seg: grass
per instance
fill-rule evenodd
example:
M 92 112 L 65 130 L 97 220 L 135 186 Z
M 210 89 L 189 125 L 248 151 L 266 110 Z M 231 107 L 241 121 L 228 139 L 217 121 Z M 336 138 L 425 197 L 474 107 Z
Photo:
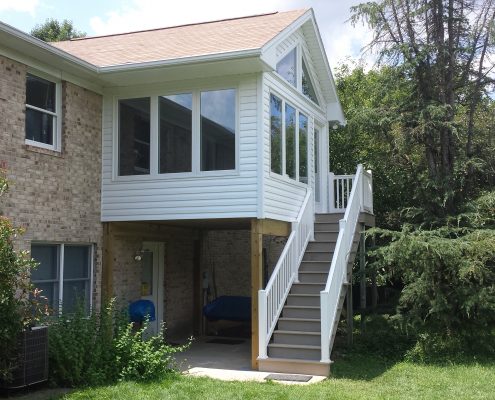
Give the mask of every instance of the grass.
M 63 399 L 71 400 L 94 399 L 182 399 L 186 400 L 197 399 L 207 400 L 262 399 L 298 400 L 331 399 L 429 399 L 494 399 L 493 382 L 495 382 L 495 363 L 491 364 L 432 365 L 416 364 L 409 362 L 393 362 L 368 356 L 352 355 L 334 365 L 331 378 L 321 383 L 306 386 L 292 385 L 284 385 L 277 383 L 225 382 L 211 379 L 180 376 L 171 376 L 160 382 L 148 383 L 127 382 L 105 387 L 84 389 L 65 395 Z

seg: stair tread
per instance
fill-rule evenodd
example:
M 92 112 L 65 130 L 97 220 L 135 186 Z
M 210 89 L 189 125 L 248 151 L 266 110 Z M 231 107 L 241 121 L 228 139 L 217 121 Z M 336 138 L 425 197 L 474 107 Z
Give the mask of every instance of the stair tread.
M 288 296 L 299 297 L 320 297 L 320 294 L 292 294 L 290 292 Z
M 280 316 L 279 321 L 281 320 L 289 322 L 295 322 L 293 321 L 304 322 L 320 322 L 321 320 L 320 318 L 316 319 L 310 318 L 306 318 L 288 317 L 281 317 Z
M 295 285 L 319 285 L 321 286 L 323 284 L 324 286 L 324 283 L 318 283 L 308 282 L 303 283 L 299 282 L 298 282 L 293 283 L 293 287 Z
M 300 262 L 302 263 L 300 264 L 305 263 L 328 263 L 326 264 L 330 263 L 330 260 L 326 260 L 320 261 L 322 260 L 304 260 Z M 299 271 L 302 272 L 304 271 Z
M 302 274 L 328 274 L 328 272 L 324 271 L 300 271 L 297 273 Z
M 284 308 L 304 309 L 320 309 L 320 306 L 303 306 L 289 305 L 285 305 Z
M 279 348 L 288 348 L 299 349 L 316 350 L 320 350 L 321 346 L 310 345 L 294 344 L 288 344 L 274 343 L 270 343 L 269 342 L 268 347 Z
M 321 334 L 321 332 L 304 331 L 286 330 L 275 330 L 274 333 L 290 334 L 297 335 L 301 335 L 320 336 Z

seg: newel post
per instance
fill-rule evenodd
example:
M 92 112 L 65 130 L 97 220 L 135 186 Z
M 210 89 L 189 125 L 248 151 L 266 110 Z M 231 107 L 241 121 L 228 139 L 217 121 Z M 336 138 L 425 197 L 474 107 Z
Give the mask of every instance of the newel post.
M 333 172 L 329 172 L 329 176 L 328 174 L 329 180 L 329 197 L 328 201 L 329 205 L 329 212 L 331 213 L 335 211 L 334 209 L 335 203 L 334 183 L 335 176 Z
M 259 314 L 258 312 L 259 318 L 258 326 L 259 332 L 259 359 L 267 359 L 267 339 L 266 341 L 267 333 L 267 296 L 265 290 L 259 290 L 258 294 Z

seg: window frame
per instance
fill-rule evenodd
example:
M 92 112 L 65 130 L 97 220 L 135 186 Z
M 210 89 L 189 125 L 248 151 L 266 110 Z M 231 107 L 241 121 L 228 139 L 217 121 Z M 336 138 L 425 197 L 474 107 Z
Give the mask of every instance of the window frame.
M 224 84 L 193 86 L 184 85 L 179 87 L 149 90 L 131 90 L 113 96 L 112 103 L 113 124 L 112 141 L 112 181 L 117 182 L 156 181 L 183 179 L 210 178 L 236 175 L 240 174 L 239 170 L 240 154 L 239 156 L 240 142 L 240 102 L 239 83 L 230 81 Z M 221 170 L 201 171 L 200 159 L 201 153 L 200 143 L 201 139 L 201 119 L 200 100 L 201 92 L 208 91 L 235 89 L 235 169 Z M 192 93 L 192 172 L 159 173 L 159 97 L 179 94 Z M 131 175 L 123 176 L 119 175 L 119 100 L 135 98 L 150 97 L 151 102 L 150 119 L 150 146 L 151 150 L 150 157 L 150 174 L 144 175 Z
M 41 280 L 30 281 L 36 286 L 36 283 L 57 283 L 58 287 L 58 313 L 62 315 L 63 309 L 63 297 L 64 275 L 64 254 L 65 246 L 86 246 L 89 250 L 89 275 L 88 279 L 90 287 L 89 288 L 89 314 L 91 314 L 93 307 L 94 274 L 95 245 L 91 243 L 81 242 L 61 242 L 39 241 L 33 241 L 29 244 L 31 245 L 30 253 L 31 255 L 32 246 L 57 246 L 57 279 Z M 68 279 L 67 282 L 74 281 L 81 281 L 84 279 Z
M 51 145 L 26 138 L 26 125 L 24 131 L 25 133 L 25 144 L 31 146 L 54 151 L 61 152 L 62 146 L 61 140 L 62 122 L 62 89 L 61 80 L 56 78 L 53 76 L 40 71 L 29 68 L 26 72 L 25 87 L 27 98 L 27 75 L 31 75 L 45 80 L 55 84 L 55 113 L 45 109 L 30 105 L 25 102 L 25 110 L 30 109 L 50 115 L 54 118 L 53 129 L 52 136 L 53 134 L 53 144 Z M 26 124 L 26 116 L 23 121 Z
M 311 181 L 309 175 L 313 172 L 310 170 L 311 150 L 314 144 L 309 136 L 313 134 L 316 119 L 311 111 L 299 105 L 295 105 L 297 102 L 289 100 L 274 88 L 269 87 L 269 100 L 272 95 L 281 100 L 282 113 L 281 142 L 282 140 L 281 169 L 281 175 L 273 171 L 271 164 L 271 140 L 269 140 L 269 150 L 270 154 L 269 161 L 269 176 L 300 187 L 308 187 Z M 295 116 L 296 120 L 295 127 L 295 145 L 296 177 L 292 178 L 287 174 L 286 167 L 286 123 L 285 112 L 286 104 L 287 104 L 296 110 Z M 300 182 L 299 169 L 300 156 L 299 149 L 299 117 L 301 113 L 306 116 L 308 120 L 307 135 L 307 145 L 306 158 L 307 156 L 308 183 Z M 269 136 L 271 128 L 269 125 Z M 270 110 L 267 115 L 271 115 Z

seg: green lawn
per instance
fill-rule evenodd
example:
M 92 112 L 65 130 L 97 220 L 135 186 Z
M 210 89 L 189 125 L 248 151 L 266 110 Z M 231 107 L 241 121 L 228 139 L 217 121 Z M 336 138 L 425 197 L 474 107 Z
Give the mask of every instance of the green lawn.
M 331 378 L 321 383 L 305 386 L 280 384 L 271 382 L 261 383 L 224 382 L 211 379 L 180 376 L 166 379 L 158 383 L 141 384 L 130 382 L 105 387 L 80 390 L 65 396 L 64 399 L 129 399 L 185 399 L 219 400 L 248 399 L 292 399 L 297 400 L 312 399 L 429 399 L 495 399 L 495 364 L 475 364 L 440 366 L 415 364 L 408 362 L 395 362 L 379 361 L 371 356 L 359 356 L 355 354 L 334 364 Z

